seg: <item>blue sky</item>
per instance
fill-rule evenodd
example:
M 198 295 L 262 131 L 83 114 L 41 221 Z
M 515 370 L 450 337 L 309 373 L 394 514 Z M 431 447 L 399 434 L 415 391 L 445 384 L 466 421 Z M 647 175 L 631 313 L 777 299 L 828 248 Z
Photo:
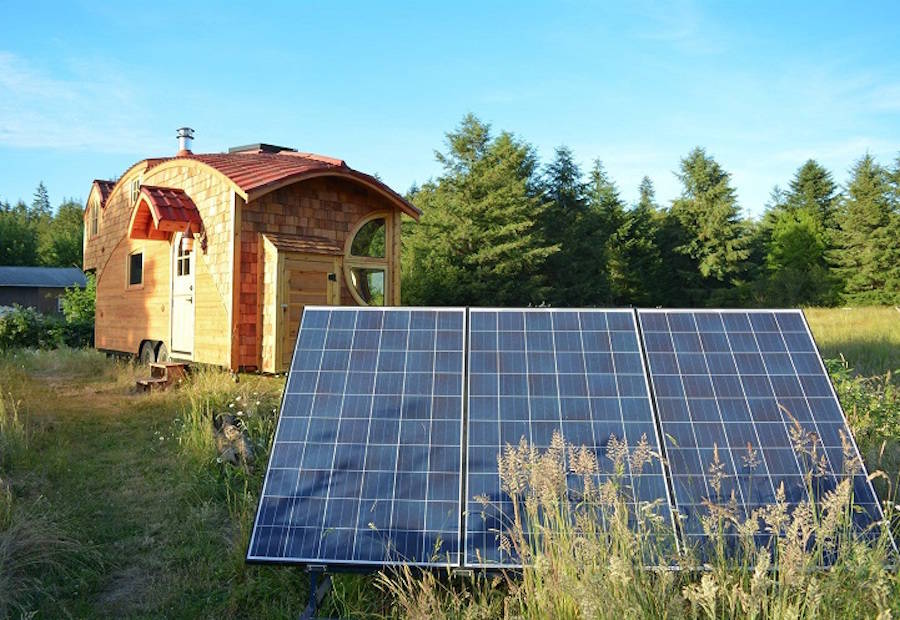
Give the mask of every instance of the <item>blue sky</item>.
M 774 184 L 785 185 L 805 158 L 816 157 L 843 183 L 854 160 L 868 151 L 887 164 L 900 149 L 900 3 L 647 3 L 613 8 L 600 3 L 456 2 L 430 3 L 198 3 L 20 2 L 0 0 L 0 200 L 30 199 L 38 182 L 44 180 L 55 206 L 64 196 L 84 200 L 92 179 L 116 176 L 137 160 L 176 152 L 175 128 L 186 125 L 196 128 L 195 152 L 216 152 L 235 145 L 265 141 L 344 158 L 352 167 L 376 174 L 400 192 L 441 172 L 432 154 L 465 113 L 473 112 L 498 129 L 509 129 L 533 144 L 545 162 L 559 143 L 570 146 L 584 167 L 600 157 L 628 200 L 634 200 L 641 176 L 650 175 L 664 204 L 678 195 L 677 163 L 694 145 L 704 145 L 731 173 L 744 211 L 759 214 Z

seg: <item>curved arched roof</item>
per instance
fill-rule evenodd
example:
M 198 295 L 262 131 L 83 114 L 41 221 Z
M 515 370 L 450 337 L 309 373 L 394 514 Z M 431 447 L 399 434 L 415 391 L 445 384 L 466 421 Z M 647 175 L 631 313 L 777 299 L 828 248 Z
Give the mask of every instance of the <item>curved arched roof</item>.
M 276 153 L 252 152 L 197 154 L 190 153 L 166 159 L 148 160 L 148 169 L 166 163 L 184 159 L 197 161 L 213 168 L 225 176 L 243 192 L 248 200 L 252 200 L 277 189 L 315 176 L 334 176 L 348 178 L 368 187 L 388 198 L 403 211 L 416 219 L 421 215 L 420 211 L 396 192 L 374 177 L 350 168 L 344 161 L 310 153 L 299 153 L 291 151 L 284 151 Z

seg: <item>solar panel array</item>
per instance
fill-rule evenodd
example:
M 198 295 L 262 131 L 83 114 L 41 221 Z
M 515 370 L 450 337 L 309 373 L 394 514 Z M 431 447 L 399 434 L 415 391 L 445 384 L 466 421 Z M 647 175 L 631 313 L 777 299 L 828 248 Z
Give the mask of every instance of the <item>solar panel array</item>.
M 587 447 L 595 456 L 601 470 L 594 480 L 597 485 L 615 473 L 613 461 L 607 457 L 607 446 L 611 438 L 635 447 L 643 439 L 657 455 L 660 451 L 633 311 L 572 311 L 539 309 L 527 310 L 496 310 L 470 309 L 465 563 L 470 566 L 516 566 L 520 561 L 509 552 L 500 552 L 500 534 L 506 534 L 514 516 L 511 498 L 502 492 L 497 455 L 507 445 L 517 445 L 523 438 L 539 451 L 549 448 L 555 432 L 569 444 Z M 633 502 L 661 500 L 661 510 L 668 519 L 667 487 L 660 460 L 653 459 L 636 472 L 627 468 L 621 488 Z
M 501 487 L 497 454 L 523 439 L 540 450 L 550 446 L 554 433 L 593 452 L 600 467 L 597 485 L 613 474 L 607 451 L 612 437 L 633 449 L 642 439 L 666 460 L 652 459 L 636 471 L 625 466 L 622 489 L 630 503 L 656 501 L 665 517 L 678 512 L 683 540 L 692 546 L 703 543 L 703 501 L 734 502 L 741 516 L 772 502 L 781 488 L 790 504 L 821 497 L 844 476 L 853 476 L 857 523 L 862 529 L 882 520 L 879 504 L 864 470 L 845 471 L 845 459 L 861 462 L 846 421 L 801 311 L 469 309 L 307 307 L 304 312 L 247 559 L 251 561 L 360 566 L 406 563 L 422 566 L 517 566 L 518 558 L 501 549 L 500 536 L 508 528 L 513 506 Z M 577 495 L 578 479 L 569 478 L 570 499 Z
M 424 565 L 458 565 L 460 518 L 464 310 L 307 308 L 303 315 L 262 496 L 248 554 L 249 560 L 307 563 L 377 565 L 400 562 Z
M 699 517 L 707 513 L 702 504 L 705 498 L 721 504 L 735 500 L 739 517 L 746 518 L 752 510 L 774 502 L 782 485 L 787 503 L 795 504 L 833 489 L 841 476 L 852 473 L 852 462 L 861 462 L 833 388 L 801 311 L 639 310 L 639 316 L 674 495 L 675 506 L 682 517 L 682 530 L 689 543 L 699 547 L 705 537 Z M 880 519 L 880 507 L 864 470 L 853 475 L 854 502 L 863 509 L 854 517 L 862 528 Z M 850 463 L 846 463 L 845 448 L 851 451 Z

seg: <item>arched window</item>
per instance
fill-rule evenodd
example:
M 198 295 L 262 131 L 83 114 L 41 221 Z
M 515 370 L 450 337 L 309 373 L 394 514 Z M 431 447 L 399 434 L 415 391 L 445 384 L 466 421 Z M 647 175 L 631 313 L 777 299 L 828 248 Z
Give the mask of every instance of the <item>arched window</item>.
M 391 219 L 387 213 L 377 213 L 367 217 L 358 224 L 350 236 L 345 250 L 344 271 L 349 290 L 358 303 L 365 305 L 383 306 L 389 301 L 390 273 L 390 262 L 388 252 L 389 241 L 391 237 L 389 228 Z
M 89 238 L 96 237 L 99 233 L 100 206 L 98 201 L 95 199 L 91 201 L 89 209 Z

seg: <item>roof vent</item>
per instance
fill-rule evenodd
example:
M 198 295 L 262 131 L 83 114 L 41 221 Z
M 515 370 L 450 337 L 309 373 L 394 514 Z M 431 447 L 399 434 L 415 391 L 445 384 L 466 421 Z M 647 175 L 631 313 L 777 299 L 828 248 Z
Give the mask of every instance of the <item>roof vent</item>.
M 291 152 L 295 152 L 296 149 L 265 143 L 255 143 L 241 146 L 231 147 L 227 150 L 229 154 L 242 153 L 250 153 L 254 154 L 269 153 Z
M 176 136 L 178 140 L 179 149 L 177 155 L 178 156 L 188 155 L 192 153 L 191 148 L 194 135 L 194 129 L 187 127 L 182 127 L 177 130 Z

